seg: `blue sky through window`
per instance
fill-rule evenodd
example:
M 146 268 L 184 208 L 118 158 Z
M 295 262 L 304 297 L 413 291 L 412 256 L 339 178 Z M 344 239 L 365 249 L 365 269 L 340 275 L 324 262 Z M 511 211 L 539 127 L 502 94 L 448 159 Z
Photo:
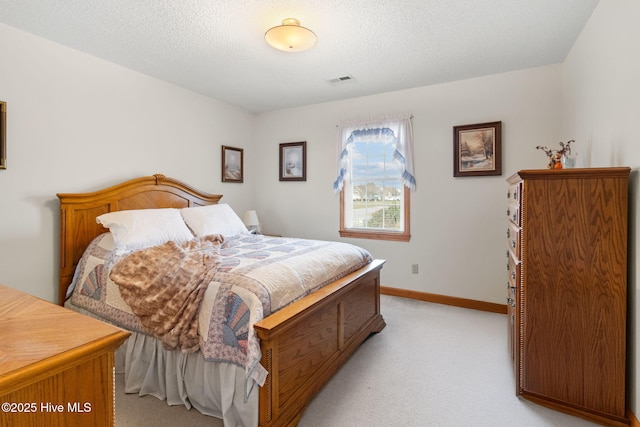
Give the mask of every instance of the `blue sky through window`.
M 395 143 L 392 141 L 387 142 L 369 141 L 364 142 L 354 142 L 352 154 L 352 181 L 354 185 L 363 185 L 373 182 L 377 187 L 384 188 L 388 188 L 392 187 L 400 189 L 402 185 L 401 179 L 401 165 L 393 159 L 393 155 L 395 148 Z

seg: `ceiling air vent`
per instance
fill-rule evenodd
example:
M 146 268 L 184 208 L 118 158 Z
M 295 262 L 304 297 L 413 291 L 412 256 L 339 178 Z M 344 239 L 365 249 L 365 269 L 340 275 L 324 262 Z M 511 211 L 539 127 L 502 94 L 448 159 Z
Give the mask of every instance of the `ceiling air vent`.
M 351 75 L 346 75 L 348 76 L 344 76 L 327 80 L 328 83 L 332 85 L 338 85 L 346 83 L 354 82 L 355 78 Z

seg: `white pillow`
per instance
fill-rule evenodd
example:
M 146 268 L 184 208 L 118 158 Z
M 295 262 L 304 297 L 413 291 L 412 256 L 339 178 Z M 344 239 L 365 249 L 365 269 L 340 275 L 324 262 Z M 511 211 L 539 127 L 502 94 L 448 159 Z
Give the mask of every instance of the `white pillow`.
M 213 205 L 187 208 L 181 209 L 181 213 L 184 220 L 193 233 L 198 237 L 213 234 L 220 234 L 226 237 L 248 232 L 247 228 L 243 222 L 228 204 L 217 204 Z
M 192 239 L 193 235 L 184 222 L 178 209 L 168 208 L 164 209 L 154 209 L 126 210 L 107 213 L 96 217 L 97 222 L 108 228 L 112 234 L 116 247 L 116 253 L 120 255 L 130 251 L 162 244 L 171 241 L 182 243 Z

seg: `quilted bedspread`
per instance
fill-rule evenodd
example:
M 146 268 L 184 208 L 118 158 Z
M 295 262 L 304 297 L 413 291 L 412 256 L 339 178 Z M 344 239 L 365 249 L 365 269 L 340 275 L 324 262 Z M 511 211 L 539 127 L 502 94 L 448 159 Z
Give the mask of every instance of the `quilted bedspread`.
M 266 372 L 259 364 L 261 353 L 258 340 L 253 329 L 253 324 L 274 312 L 331 282 L 364 266 L 373 259 L 366 250 L 346 243 L 245 234 L 225 238 L 223 247 L 212 245 L 211 250 L 216 252 L 216 256 L 209 257 L 216 266 L 206 270 L 208 275 L 199 303 L 197 317 L 199 346 L 206 360 L 228 362 L 244 367 L 248 375 L 262 385 Z M 105 233 L 93 240 L 81 258 L 74 277 L 72 303 L 109 322 L 129 330 L 154 335 L 153 331 L 147 328 L 125 300 L 119 286 L 109 278 L 109 273 L 126 255 L 116 255 L 111 233 Z

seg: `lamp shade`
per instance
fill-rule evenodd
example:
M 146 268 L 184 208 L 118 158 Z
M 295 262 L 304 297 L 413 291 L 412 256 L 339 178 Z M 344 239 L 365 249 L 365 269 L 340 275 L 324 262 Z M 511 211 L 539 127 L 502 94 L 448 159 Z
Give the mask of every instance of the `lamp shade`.
M 317 38 L 315 34 L 310 30 L 304 27 L 300 26 L 299 21 L 293 18 L 288 18 L 282 21 L 282 25 L 271 28 L 265 34 L 265 39 L 268 44 L 273 47 L 280 50 L 290 52 L 297 52 L 306 50 L 312 47 L 316 44 Z
M 254 226 L 258 226 L 259 222 L 257 214 L 255 210 L 249 210 L 244 213 L 243 220 L 244 224 L 248 227 Z

